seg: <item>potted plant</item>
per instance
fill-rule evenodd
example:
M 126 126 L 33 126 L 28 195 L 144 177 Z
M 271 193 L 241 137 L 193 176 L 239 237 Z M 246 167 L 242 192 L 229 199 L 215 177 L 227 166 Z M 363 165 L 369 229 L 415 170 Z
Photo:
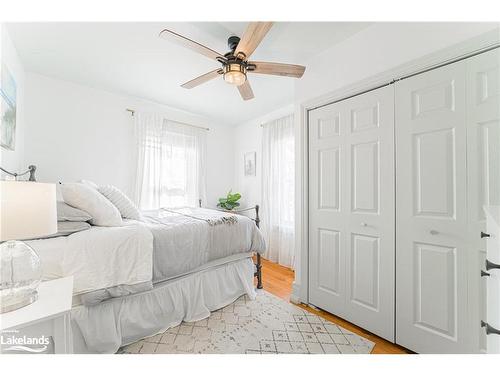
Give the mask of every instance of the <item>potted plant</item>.
M 241 197 L 241 193 L 232 193 L 232 190 L 230 190 L 227 195 L 227 196 L 223 198 L 219 198 L 219 202 L 216 206 L 225 210 L 232 210 L 236 207 L 240 206 L 240 204 L 238 201 Z

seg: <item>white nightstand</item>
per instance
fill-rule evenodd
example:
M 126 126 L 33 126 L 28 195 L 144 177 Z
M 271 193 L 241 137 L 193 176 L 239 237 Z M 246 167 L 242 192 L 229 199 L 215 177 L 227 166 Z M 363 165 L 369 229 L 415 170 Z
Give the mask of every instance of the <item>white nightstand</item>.
M 52 337 L 54 344 L 54 352 L 58 354 L 72 353 L 72 340 L 71 331 L 70 312 L 72 305 L 73 277 L 71 276 L 40 283 L 38 290 L 39 295 L 37 301 L 27 306 L 11 312 L 0 314 L 0 332 L 2 332 L 2 345 L 3 353 L 7 354 L 10 351 L 6 350 L 11 345 L 9 341 L 14 336 L 19 339 L 24 337 L 28 338 L 11 344 L 13 345 L 22 345 L 31 339 L 35 339 L 36 345 L 27 345 L 39 349 L 43 348 L 44 342 L 43 338 Z

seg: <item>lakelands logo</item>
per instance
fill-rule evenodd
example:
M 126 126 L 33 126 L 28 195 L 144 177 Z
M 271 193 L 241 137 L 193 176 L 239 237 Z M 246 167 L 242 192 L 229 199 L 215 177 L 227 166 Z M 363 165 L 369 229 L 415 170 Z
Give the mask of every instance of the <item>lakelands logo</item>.
M 17 335 L 19 331 L 3 331 L 0 335 L 1 352 L 24 351 L 34 353 L 41 353 L 47 350 L 47 348 L 50 342 L 50 338 L 44 335 L 37 337 L 32 337 L 24 335 L 21 336 Z

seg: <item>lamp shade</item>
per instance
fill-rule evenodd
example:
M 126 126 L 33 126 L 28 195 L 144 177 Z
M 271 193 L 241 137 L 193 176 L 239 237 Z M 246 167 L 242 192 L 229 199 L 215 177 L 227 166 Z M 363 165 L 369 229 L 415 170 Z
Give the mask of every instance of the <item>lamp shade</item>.
M 20 181 L 0 181 L 0 241 L 30 239 L 52 234 L 57 232 L 56 188 L 54 184 Z

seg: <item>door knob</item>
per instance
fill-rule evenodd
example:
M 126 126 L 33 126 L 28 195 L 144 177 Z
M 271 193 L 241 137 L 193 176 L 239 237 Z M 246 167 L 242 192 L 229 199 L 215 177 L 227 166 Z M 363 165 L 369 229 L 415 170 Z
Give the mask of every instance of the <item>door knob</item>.
M 364 222 L 361 222 L 361 226 L 366 227 L 368 226 L 368 224 Z
M 500 330 L 497 329 L 493 327 L 487 323 L 483 321 L 481 321 L 481 327 L 485 327 L 486 329 L 486 334 L 488 335 L 493 334 L 500 335 Z
M 490 273 L 486 272 L 483 270 L 481 270 L 481 277 L 489 277 L 490 275 Z
M 487 238 L 491 237 L 491 235 L 487 233 L 481 231 L 480 234 L 480 238 Z
M 500 269 L 500 265 L 489 261 L 490 260 L 486 260 L 486 270 L 488 271 L 492 269 Z
M 428 232 L 432 235 L 436 235 L 440 233 L 436 230 L 430 230 L 430 232 Z

